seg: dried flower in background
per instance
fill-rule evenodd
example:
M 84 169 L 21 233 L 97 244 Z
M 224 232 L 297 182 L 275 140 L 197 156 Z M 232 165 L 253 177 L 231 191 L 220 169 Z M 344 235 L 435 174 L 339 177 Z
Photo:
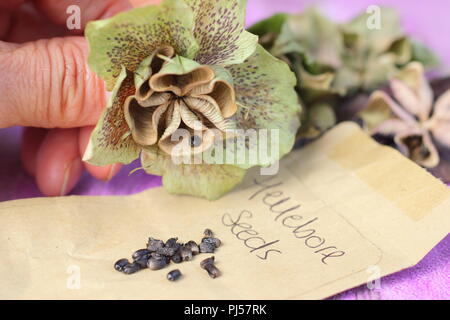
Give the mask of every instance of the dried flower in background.
M 424 74 L 424 68 L 419 62 L 413 62 L 408 65 L 389 82 L 393 97 L 382 91 L 375 91 L 371 96 L 367 108 L 359 113 L 367 129 L 373 134 L 378 134 L 386 136 L 392 136 L 399 150 L 418 164 L 428 168 L 435 168 L 440 162 L 439 149 L 450 149 L 450 90 L 446 91 L 435 100 L 432 90 Z
M 321 14 L 313 7 L 297 15 L 277 14 L 252 26 L 249 30 L 260 36 L 260 43 L 274 55 L 286 61 L 297 75 L 299 94 L 304 104 L 302 124 L 299 134 L 300 138 L 313 139 L 336 124 L 335 108 L 339 108 L 343 99 L 361 92 L 371 91 L 386 83 L 390 77 L 396 74 L 401 67 L 414 60 L 420 61 L 428 67 L 436 64 L 437 60 L 427 48 L 413 41 L 405 35 L 400 26 L 398 15 L 393 9 L 381 8 L 380 16 L 382 28 L 373 30 L 367 27 L 368 14 L 364 13 L 347 23 L 341 24 L 335 23 Z

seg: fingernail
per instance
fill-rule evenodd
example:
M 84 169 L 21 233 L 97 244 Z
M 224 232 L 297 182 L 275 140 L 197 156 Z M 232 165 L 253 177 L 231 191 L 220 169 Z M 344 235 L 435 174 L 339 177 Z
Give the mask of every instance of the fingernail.
M 106 91 L 105 90 L 105 95 L 106 101 L 110 101 L 113 95 L 112 92 Z
M 107 181 L 111 180 L 116 173 L 117 173 L 118 169 L 119 169 L 117 164 L 112 164 L 110 167 L 107 177 Z
M 70 192 L 71 190 L 75 185 L 78 179 L 81 174 L 82 167 L 81 161 L 77 159 L 76 159 L 69 163 L 65 169 L 63 178 L 63 182 L 60 191 L 59 196 L 63 196 Z

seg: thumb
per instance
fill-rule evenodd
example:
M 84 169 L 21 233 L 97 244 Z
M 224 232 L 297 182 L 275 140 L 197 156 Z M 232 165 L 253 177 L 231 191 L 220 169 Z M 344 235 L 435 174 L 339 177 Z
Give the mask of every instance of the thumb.
M 68 128 L 94 125 L 98 119 L 105 104 L 105 88 L 102 80 L 89 70 L 87 63 L 88 47 L 84 37 L 68 37 L 40 40 L 20 45 L 12 45 L 0 41 L 0 128 L 14 125 L 49 128 Z

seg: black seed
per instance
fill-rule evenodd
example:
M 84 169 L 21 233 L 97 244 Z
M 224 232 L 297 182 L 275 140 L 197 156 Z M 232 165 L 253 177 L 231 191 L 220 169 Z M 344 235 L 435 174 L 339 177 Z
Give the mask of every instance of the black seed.
M 212 237 L 213 235 L 213 233 L 211 229 L 208 228 L 204 230 L 204 236 L 207 237 Z
M 209 276 L 212 278 L 215 278 L 221 275 L 219 270 L 214 264 L 215 259 L 213 255 L 212 257 L 202 260 L 200 263 L 201 268 L 207 271 Z
M 164 258 L 156 258 L 152 257 L 148 260 L 147 264 L 148 268 L 152 270 L 158 270 L 164 268 L 168 263 L 166 259 Z
M 119 260 L 114 264 L 114 266 L 115 270 L 119 271 L 123 271 L 123 269 L 126 265 L 130 264 L 129 260 L 124 258 Z
M 129 264 L 123 267 L 123 273 L 128 274 L 132 274 L 140 270 L 141 268 L 139 264 L 135 262 Z
M 192 254 L 191 250 L 189 248 L 185 247 L 184 247 L 180 250 L 180 254 L 183 261 L 187 261 L 191 260 L 193 255 Z
M 214 264 L 215 258 L 214 256 L 207 258 L 201 261 L 200 264 L 201 268 L 204 270 L 207 265 Z
M 147 268 L 147 264 L 150 257 L 150 255 L 147 255 L 143 256 L 138 259 L 134 260 L 134 263 L 140 264 L 139 265 L 143 270 L 143 268 Z
M 219 276 L 220 276 L 220 272 L 218 268 L 214 265 L 208 265 L 206 268 L 206 270 L 211 278 L 215 278 Z
M 165 246 L 168 247 L 174 247 L 178 244 L 177 243 L 178 238 L 176 237 L 172 238 L 171 238 L 166 241 Z
M 147 249 L 140 249 L 136 251 L 135 251 L 132 256 L 133 260 L 138 260 L 142 258 L 142 257 L 149 256 L 151 252 Z
M 199 247 L 196 242 L 191 240 L 192 241 L 188 241 L 185 245 L 185 247 L 189 248 L 194 256 L 195 255 L 196 255 L 200 253 L 200 251 Z
M 172 247 L 165 247 L 157 249 L 156 253 L 160 254 L 161 255 L 170 257 L 174 255 L 176 253 L 177 249 Z
M 217 238 L 210 237 L 206 237 L 202 239 L 202 242 L 209 243 L 213 245 L 214 245 L 215 248 L 218 248 L 221 244 L 221 240 Z
M 201 253 L 213 253 L 215 251 L 215 247 L 212 243 L 206 242 L 202 242 L 201 244 L 200 242 L 199 248 Z
M 177 269 L 170 271 L 167 275 L 167 279 L 170 281 L 175 281 L 180 278 L 181 274 L 182 275 L 179 269 Z
M 171 261 L 178 264 L 179 263 L 181 263 L 183 259 L 182 258 L 180 254 L 178 253 L 176 254 L 171 257 Z
M 164 245 L 163 241 L 150 237 L 147 244 L 147 248 L 148 250 L 153 252 L 157 251 L 157 249 L 164 247 Z

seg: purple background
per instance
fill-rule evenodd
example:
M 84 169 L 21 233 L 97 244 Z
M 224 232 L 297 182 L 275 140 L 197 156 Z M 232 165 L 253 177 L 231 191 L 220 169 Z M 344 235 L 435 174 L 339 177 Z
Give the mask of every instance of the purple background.
M 450 20 L 448 16 L 450 9 L 450 2 L 443 0 L 415 1 L 407 0 L 386 0 L 382 1 L 368 0 L 320 0 L 316 1 L 306 0 L 248 0 L 248 25 L 276 12 L 297 12 L 310 5 L 318 5 L 323 11 L 336 20 L 343 21 L 364 10 L 370 5 L 389 5 L 396 8 L 400 11 L 403 25 L 406 31 L 436 51 L 443 62 L 440 71 L 448 73 L 450 62 Z M 368 290 L 366 286 L 362 286 L 337 295 L 332 299 L 450 299 L 450 236 L 447 236 L 416 266 L 381 279 L 381 288 L 376 290 Z M 20 128 L 0 129 L 0 201 L 41 196 L 32 178 L 25 173 L 21 166 L 19 158 Z M 147 175 L 140 170 L 128 177 L 128 172 L 139 166 L 136 162 L 130 165 L 125 166 L 115 178 L 108 182 L 95 181 L 86 173 L 72 194 L 81 195 L 120 195 L 136 193 L 152 187 L 160 185 L 160 178 Z

